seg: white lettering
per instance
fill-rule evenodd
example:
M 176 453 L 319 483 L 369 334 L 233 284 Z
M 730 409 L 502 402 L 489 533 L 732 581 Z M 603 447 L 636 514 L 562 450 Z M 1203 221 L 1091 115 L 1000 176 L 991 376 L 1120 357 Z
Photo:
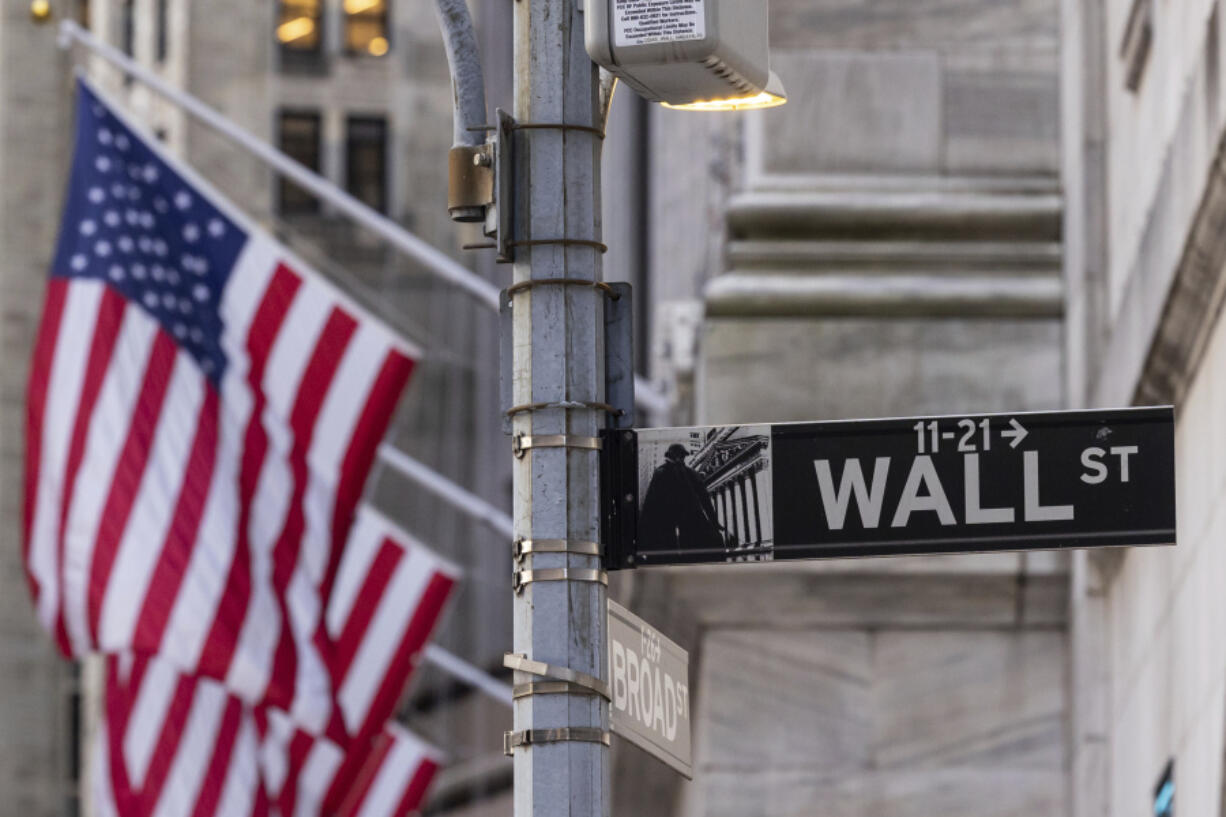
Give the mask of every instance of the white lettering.
M 627 702 L 626 677 L 626 660 L 625 651 L 620 641 L 612 640 L 612 671 L 613 679 L 612 690 L 614 707 L 620 710 L 625 710 Z
M 1094 485 L 1102 483 L 1107 477 L 1108 470 L 1101 460 L 1107 453 L 1104 449 L 1097 447 L 1090 447 L 1083 451 L 1081 457 L 1081 464 L 1088 470 L 1079 477 L 1084 483 Z
M 933 511 L 937 513 L 941 524 L 947 526 L 956 524 L 956 520 L 930 456 L 920 455 L 915 458 L 891 525 L 896 528 L 906 526 L 912 513 L 918 511 Z M 926 495 L 921 496 L 919 492 L 922 485 L 926 490 Z
M 678 706 L 676 685 L 670 675 L 664 675 L 664 692 L 666 704 L 664 726 L 664 735 L 668 741 L 674 740 L 676 736 L 678 720 Z
M 1121 474 L 1121 482 L 1126 483 L 1130 481 L 1129 462 L 1127 457 L 1139 453 L 1139 446 L 1117 446 L 1110 449 L 1111 453 L 1119 457 Z
M 845 461 L 841 479 L 836 493 L 829 460 L 816 460 L 815 465 L 820 493 L 829 529 L 838 531 L 843 528 L 851 496 L 855 495 L 862 525 L 865 529 L 876 528 L 879 522 L 890 461 L 889 457 L 880 457 L 875 459 L 871 491 L 866 485 L 859 459 L 850 459 Z
M 1025 451 L 1023 455 L 1025 521 L 1057 521 L 1074 520 L 1075 510 L 1072 505 L 1062 505 L 1042 506 L 1040 498 L 1039 471 L 1039 453 L 1035 451 Z
M 641 720 L 646 726 L 651 727 L 654 720 L 654 704 L 652 680 L 652 669 L 648 661 L 643 660 L 640 664 L 639 671 L 639 704 Z
M 1010 523 L 1014 521 L 1015 513 L 1013 508 L 981 508 L 979 454 L 966 454 L 964 458 L 965 484 L 965 500 L 966 520 L 967 524 Z
M 662 690 L 662 681 L 661 676 L 665 674 L 658 668 L 654 668 L 654 696 L 653 705 L 655 716 L 652 720 L 650 725 L 652 729 L 663 732 L 665 725 L 664 698 Z
M 627 648 L 627 704 L 626 711 L 628 716 L 637 717 L 641 701 L 639 692 L 640 684 L 639 659 L 633 650 Z

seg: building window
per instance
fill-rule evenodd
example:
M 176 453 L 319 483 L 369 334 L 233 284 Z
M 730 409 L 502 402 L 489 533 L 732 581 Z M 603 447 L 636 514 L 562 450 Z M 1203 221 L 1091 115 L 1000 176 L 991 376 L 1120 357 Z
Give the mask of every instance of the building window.
M 135 19 L 134 0 L 123 0 L 119 10 L 118 21 L 120 29 L 119 34 L 120 47 L 125 55 L 133 58 L 135 50 Z M 124 87 L 130 87 L 134 81 L 132 75 L 125 73 L 123 79 Z
M 304 62 L 308 63 L 320 61 L 323 53 L 322 0 L 279 0 L 279 13 L 276 35 L 280 44 L 283 61 Z
M 1154 790 L 1153 813 L 1154 817 L 1174 817 L 1174 806 L 1175 784 L 1173 773 L 1173 758 L 1165 768 Z
M 279 116 L 278 127 L 278 142 L 280 150 L 315 172 L 319 172 L 321 165 L 321 118 L 319 112 L 305 111 L 282 111 Z M 295 185 L 284 177 L 280 177 L 278 191 L 278 203 L 280 212 L 287 214 L 318 212 L 318 200 L 311 194 Z
M 352 116 L 347 119 L 346 140 L 346 187 L 349 193 L 369 206 L 381 212 L 387 209 L 387 123 L 383 117 Z
M 384 56 L 389 49 L 388 0 L 344 0 L 345 24 L 345 49 L 352 53 Z
M 156 31 L 155 54 L 157 62 L 164 63 L 167 56 L 168 22 L 168 0 L 156 0 Z
M 134 0 L 124 0 L 120 9 L 120 44 L 124 54 L 130 57 L 134 56 L 135 38 L 135 23 Z

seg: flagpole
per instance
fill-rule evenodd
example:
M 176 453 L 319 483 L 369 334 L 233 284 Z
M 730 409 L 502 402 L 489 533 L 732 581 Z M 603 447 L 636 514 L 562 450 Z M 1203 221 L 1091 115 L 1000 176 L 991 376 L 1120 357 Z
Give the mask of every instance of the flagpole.
M 194 96 L 172 85 L 119 50 L 101 40 L 73 20 L 65 19 L 60 22 L 59 43 L 65 50 L 76 42 L 183 109 L 196 119 L 249 152 L 295 183 L 386 240 L 389 244 L 420 264 L 428 271 L 469 292 L 481 304 L 495 311 L 499 310 L 499 289 L 464 266 L 387 217 L 366 205 L 332 182 L 309 169 L 232 121 Z M 654 417 L 664 417 L 671 406 L 668 397 L 643 377 L 636 375 L 636 401 Z
M 389 444 L 385 443 L 378 449 L 379 456 L 387 465 L 444 501 L 478 521 L 487 525 L 501 534 L 509 541 L 514 538 L 514 529 L 511 517 L 477 495 L 470 492 Z
M 512 687 L 497 680 L 492 676 L 443 648 L 433 644 L 427 644 L 423 651 L 423 658 L 457 679 L 467 683 L 491 699 L 509 707 L 513 706 Z

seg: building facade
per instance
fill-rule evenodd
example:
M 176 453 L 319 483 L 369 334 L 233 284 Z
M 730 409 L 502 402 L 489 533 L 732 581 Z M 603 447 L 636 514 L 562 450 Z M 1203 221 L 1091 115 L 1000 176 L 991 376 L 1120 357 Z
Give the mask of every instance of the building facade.
M 1064 92 L 1065 261 L 1068 301 L 1066 350 L 1070 401 L 1076 405 L 1173 404 L 1176 408 L 1178 547 L 1075 555 L 1072 572 L 1070 614 L 1073 707 L 1072 738 L 1073 807 L 1076 815 L 1226 814 L 1222 775 L 1226 658 L 1219 636 L 1226 614 L 1221 584 L 1226 575 L 1226 540 L 1222 512 L 1226 326 L 1220 320 L 1226 257 L 1221 160 L 1226 123 L 1223 118 L 1222 15 L 1217 1 L 1170 3 L 1144 0 L 1062 3 L 1061 16 L 1066 46 L 1062 73 Z
M 2 153 L 4 262 L 0 273 L 6 353 L 0 409 L 5 530 L 0 569 L 0 768 L 1 814 L 58 815 L 89 813 L 82 762 L 91 723 L 91 676 L 60 659 L 33 617 L 22 569 L 20 536 L 25 374 L 56 234 L 71 147 L 73 71 L 77 67 L 120 101 L 146 129 L 376 315 L 426 349 L 388 442 L 501 505 L 510 501 L 509 464 L 497 421 L 497 325 L 480 305 L 430 276 L 227 140 L 187 117 L 183 111 L 79 48 L 69 55 L 56 47 L 55 25 L 34 25 L 27 6 L 17 3 L 0 16 Z M 446 153 L 451 141 L 451 91 L 444 52 L 431 0 L 291 0 L 264 3 L 169 0 L 68 0 L 53 3 L 53 20 L 74 17 L 93 33 L 430 242 L 461 258 L 460 243 L 473 237 L 457 231 L 446 215 Z M 466 584 L 435 640 L 478 665 L 498 673 L 510 635 L 510 551 L 495 533 L 434 501 L 389 468 L 379 465 L 369 487 L 368 499 L 431 547 L 467 568 Z M 501 732 L 510 725 L 510 713 L 428 666 L 421 668 L 401 714 L 417 732 L 445 749 L 455 760 L 435 783 L 436 810 L 461 810 L 510 790 L 510 763 L 501 756 Z M 484 31 L 507 31 L 509 12 L 493 2 L 473 5 Z M 491 259 L 468 258 L 481 273 L 496 275 Z M 491 35 L 491 60 L 511 54 Z
M 1225 814 L 1226 546 L 1226 329 L 1218 319 L 1226 292 L 1226 195 L 1221 158 L 1226 128 L 1219 0 L 771 0 L 773 66 L 790 90 L 788 107 L 746 115 L 689 114 L 648 107 L 624 88 L 617 93 L 605 148 L 606 277 L 635 283 L 639 363 L 674 396 L 673 424 L 739 423 L 1173 403 L 1177 410 L 1179 546 L 1170 549 L 746 564 L 625 572 L 613 576 L 613 593 L 691 652 L 696 777 L 688 783 L 629 745 L 614 745 L 616 812 L 693 817 L 927 817 L 931 815 L 1113 817 Z M 430 0 L 281 0 L 264 4 L 163 0 L 80 0 L 55 12 L 79 16 L 93 31 L 456 257 L 471 236 L 448 221 L 444 209 L 451 94 Z M 173 107 L 82 55 L 76 58 L 202 173 L 372 309 L 432 352 L 412 385 L 392 442 L 495 502 L 509 501 L 506 443 L 497 422 L 497 341 L 490 317 Z M 0 383 L 0 513 L 20 518 L 25 365 L 55 235 L 69 139 L 72 61 L 18 4 L 0 12 L 0 304 L 7 355 Z M 20 564 L 19 526 L 0 526 L 0 814 L 80 814 L 81 682 L 33 621 Z M 492 672 L 510 640 L 509 552 L 493 533 L 439 507 L 383 468 L 370 493 L 377 505 L 470 572 L 439 640 Z M 420 672 L 402 715 L 456 758 L 435 786 L 429 814 L 510 815 L 510 766 L 499 750 L 507 712 L 429 669 Z M 705 478 L 721 525 L 757 561 L 768 546 L 753 436 L 695 438 L 690 462 Z M 511 107 L 510 3 L 475 1 L 492 106 Z M 500 273 L 485 253 L 465 259 L 494 280 Z
M 972 3 L 937 0 L 863 3 L 772 1 L 772 66 L 788 87 L 788 106 L 734 117 L 655 110 L 650 112 L 649 243 L 656 374 L 678 378 L 679 421 L 721 424 L 1050 409 L 1064 405 L 1060 150 L 1060 38 L 1056 3 L 1042 0 Z M 651 814 L 858 817 L 927 817 L 931 815 L 1068 815 L 1068 556 L 1059 552 L 676 568 L 618 577 L 629 606 L 692 649 L 696 779 L 685 785 L 624 754 L 617 770 L 619 806 Z M 657 784 L 631 788 L 646 775 Z

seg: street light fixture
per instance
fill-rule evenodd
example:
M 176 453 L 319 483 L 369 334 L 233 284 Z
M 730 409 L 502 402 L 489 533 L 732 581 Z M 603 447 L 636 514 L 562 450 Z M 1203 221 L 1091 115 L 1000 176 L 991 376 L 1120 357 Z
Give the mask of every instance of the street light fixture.
M 699 111 L 722 111 L 770 108 L 787 102 L 782 80 L 769 68 L 769 3 L 752 0 L 587 0 L 585 11 L 585 45 L 591 59 L 616 76 L 642 96 L 670 108 Z

